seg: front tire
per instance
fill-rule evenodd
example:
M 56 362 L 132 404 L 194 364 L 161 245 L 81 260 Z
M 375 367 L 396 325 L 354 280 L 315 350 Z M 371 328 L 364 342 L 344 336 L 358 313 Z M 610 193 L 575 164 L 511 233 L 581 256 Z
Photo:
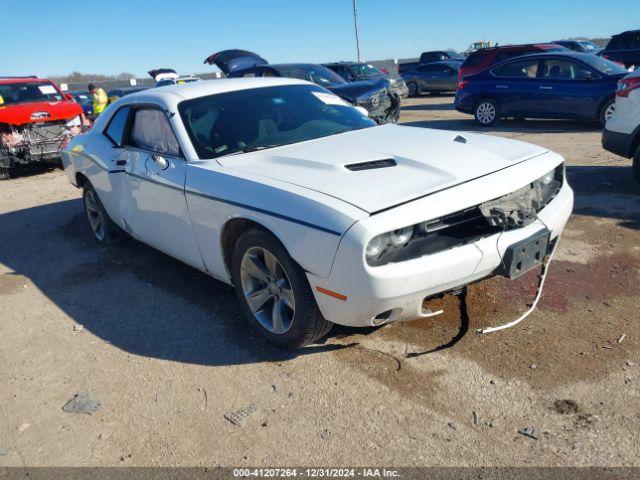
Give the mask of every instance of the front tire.
M 10 178 L 10 168 L 6 167 L 0 167 L 0 181 L 7 180 L 11 179 Z
M 88 222 L 94 238 L 97 242 L 106 245 L 112 245 L 120 242 L 125 236 L 123 231 L 110 219 L 99 198 L 94 188 L 87 182 L 83 189 L 83 202 Z
M 231 267 L 234 286 L 244 314 L 251 325 L 263 336 L 276 345 L 292 349 L 313 343 L 326 335 L 332 327 L 332 323 L 324 319 L 318 308 L 304 271 L 290 256 L 284 247 L 273 235 L 262 229 L 254 228 L 243 234 L 236 243 L 233 254 Z
M 499 105 L 494 99 L 482 99 L 476 106 L 474 113 L 474 117 L 477 123 L 482 126 L 493 126 L 498 124 L 501 118 Z
M 411 97 L 415 97 L 419 96 L 419 90 L 417 84 L 414 82 L 410 82 L 407 84 L 408 92 L 408 96 Z

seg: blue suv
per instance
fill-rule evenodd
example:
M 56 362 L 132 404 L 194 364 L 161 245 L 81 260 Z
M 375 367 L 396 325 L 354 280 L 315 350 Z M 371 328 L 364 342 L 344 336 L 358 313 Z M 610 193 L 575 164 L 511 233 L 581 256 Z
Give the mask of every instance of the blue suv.
M 572 119 L 599 121 L 604 124 L 613 113 L 615 106 L 614 97 L 618 80 L 628 73 L 623 67 L 598 56 L 572 53 L 549 53 L 528 55 L 505 61 L 477 74 L 466 77 L 459 83 L 455 101 L 455 108 L 464 113 L 473 114 L 480 125 L 488 126 L 497 124 L 503 117 L 519 118 Z

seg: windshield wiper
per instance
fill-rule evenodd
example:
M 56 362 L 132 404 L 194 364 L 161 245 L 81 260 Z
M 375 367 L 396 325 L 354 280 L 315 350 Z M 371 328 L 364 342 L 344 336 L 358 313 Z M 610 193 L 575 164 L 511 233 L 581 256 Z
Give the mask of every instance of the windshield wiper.
M 218 156 L 217 158 L 225 157 L 226 156 L 230 156 L 257 151 L 281 146 L 284 144 L 271 144 L 267 145 L 262 145 L 249 147 L 245 147 L 241 149 L 222 155 Z

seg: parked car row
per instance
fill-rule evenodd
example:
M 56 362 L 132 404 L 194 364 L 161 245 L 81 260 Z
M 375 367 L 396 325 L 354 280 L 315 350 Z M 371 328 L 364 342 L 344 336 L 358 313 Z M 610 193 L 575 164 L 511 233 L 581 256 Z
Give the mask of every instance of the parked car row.
M 357 79 L 352 74 L 350 82 L 324 65 L 295 63 L 287 64 L 272 64 L 253 52 L 235 49 L 214 53 L 205 59 L 205 64 L 215 64 L 228 78 L 279 77 L 299 79 L 312 82 L 329 90 L 350 104 L 363 108 L 374 121 L 381 123 L 395 122 L 399 119 L 401 103 L 401 94 L 397 83 L 392 83 L 382 75 L 377 75 L 369 79 Z

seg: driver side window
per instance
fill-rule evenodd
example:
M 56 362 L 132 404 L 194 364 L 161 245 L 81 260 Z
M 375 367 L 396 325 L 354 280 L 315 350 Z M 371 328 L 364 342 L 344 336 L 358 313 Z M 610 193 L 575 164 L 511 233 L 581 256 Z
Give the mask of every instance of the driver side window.
M 172 156 L 180 156 L 180 151 L 178 142 L 171 128 L 164 112 L 159 109 L 153 108 L 143 108 L 135 111 L 129 140 L 132 146 L 157 153 Z

